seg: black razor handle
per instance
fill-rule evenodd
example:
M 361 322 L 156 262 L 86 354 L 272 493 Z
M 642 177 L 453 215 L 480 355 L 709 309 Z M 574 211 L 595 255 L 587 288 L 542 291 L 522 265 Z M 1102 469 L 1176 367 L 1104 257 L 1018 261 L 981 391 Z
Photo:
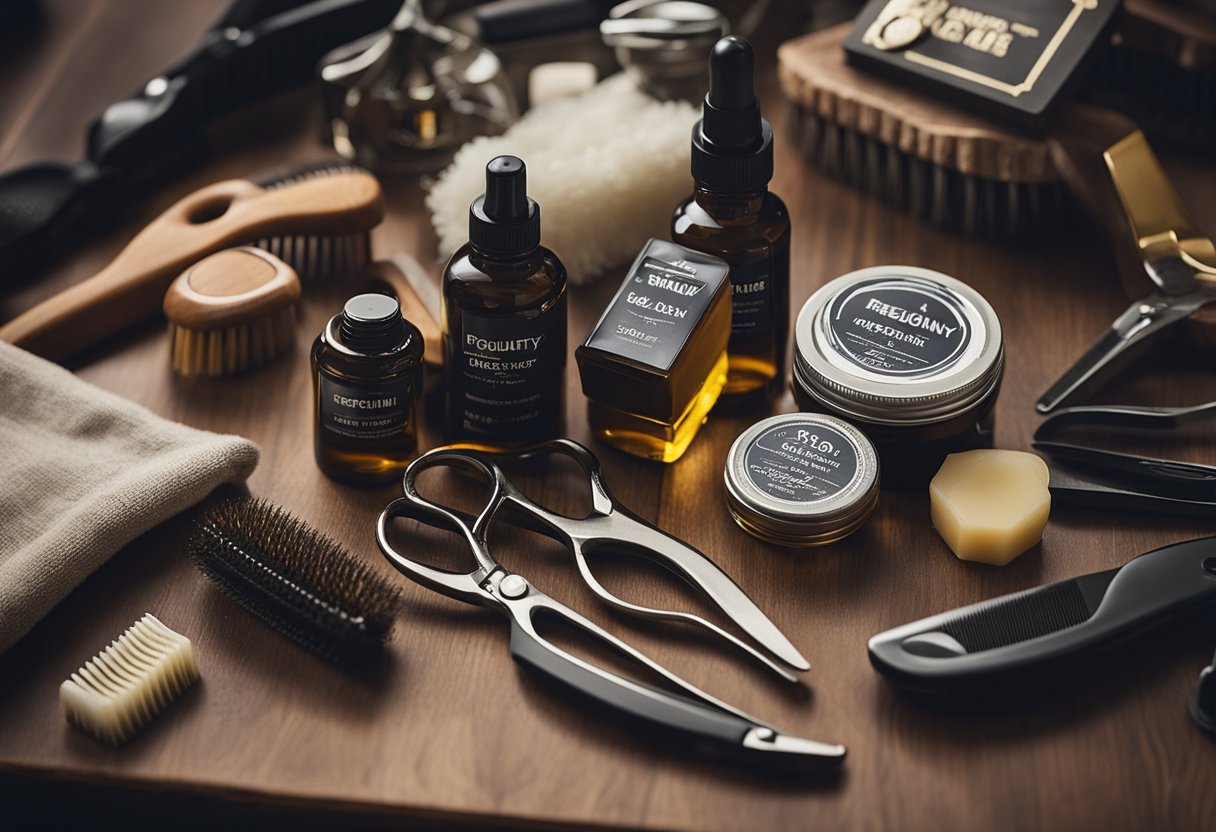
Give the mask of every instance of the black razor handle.
M 633 719 L 652 729 L 652 733 L 681 745 L 684 749 L 759 769 L 794 772 L 803 771 L 814 772 L 841 765 L 846 755 L 844 747 L 791 736 L 690 698 L 639 682 L 621 683 L 614 674 L 595 671 L 580 661 L 571 661 L 513 622 L 510 645 L 512 657 L 554 682 L 601 706 Z
M 1166 546 L 1139 556 L 1122 567 L 1016 593 L 933 616 L 880 633 L 870 640 L 868 648 L 872 665 L 898 687 L 917 693 L 943 694 L 1008 685 L 1037 676 L 1106 647 L 1168 617 L 1216 603 L 1216 536 Z
M 126 201 L 202 162 L 206 154 L 205 128 L 220 116 L 312 80 L 319 58 L 332 48 L 388 24 L 401 2 L 396 0 L 237 0 L 187 57 L 148 82 L 130 97 L 108 106 L 89 128 L 85 163 L 44 162 L 28 165 L 0 176 L 0 273 L 16 275 L 71 239 L 72 232 L 100 216 L 113 214 Z

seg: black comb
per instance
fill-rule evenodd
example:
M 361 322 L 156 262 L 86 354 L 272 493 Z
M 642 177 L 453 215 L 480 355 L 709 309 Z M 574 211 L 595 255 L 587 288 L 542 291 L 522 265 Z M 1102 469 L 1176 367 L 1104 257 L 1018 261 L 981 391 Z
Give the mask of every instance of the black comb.
M 934 616 L 875 635 L 869 642 L 869 657 L 874 667 L 897 686 L 919 693 L 952 693 L 1010 685 L 1065 666 L 1165 619 L 1196 607 L 1216 605 L 1216 536 L 1164 547 L 1137 557 L 1123 567 L 1017 593 Z
M 216 118 L 312 80 L 319 58 L 331 49 L 386 25 L 398 8 L 400 0 L 237 0 L 188 57 L 152 79 L 129 98 L 108 107 L 89 128 L 87 161 L 33 163 L 0 176 L 0 275 L 32 274 L 29 264 L 46 262 L 47 251 L 63 251 L 76 236 L 72 232 L 90 221 L 112 217 L 122 204 L 200 163 L 206 154 L 205 130 Z
M 339 666 L 356 668 L 370 665 L 381 654 L 400 606 L 400 591 L 377 572 L 358 560 L 339 544 L 292 515 L 267 501 L 249 498 L 223 503 L 203 516 L 188 548 L 195 563 L 228 597 L 302 647 Z

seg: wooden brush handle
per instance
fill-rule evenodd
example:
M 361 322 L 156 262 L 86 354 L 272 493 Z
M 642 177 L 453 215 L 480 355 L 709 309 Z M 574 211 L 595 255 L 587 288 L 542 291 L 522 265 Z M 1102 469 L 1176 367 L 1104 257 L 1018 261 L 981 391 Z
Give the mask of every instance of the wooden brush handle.
M 242 179 L 221 181 L 186 196 L 145 227 L 103 271 L 23 313 L 0 329 L 0 338 L 52 360 L 63 360 L 121 330 L 157 314 L 168 286 L 189 265 L 214 251 L 271 237 L 287 235 L 324 236 L 367 232 L 383 218 L 384 206 L 378 182 L 370 174 L 346 172 L 309 179 L 268 190 Z

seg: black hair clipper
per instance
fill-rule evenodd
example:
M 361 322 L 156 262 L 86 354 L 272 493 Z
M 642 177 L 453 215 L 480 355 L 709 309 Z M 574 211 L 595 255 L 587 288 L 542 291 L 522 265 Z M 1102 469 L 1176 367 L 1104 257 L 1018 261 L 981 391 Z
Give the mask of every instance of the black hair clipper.
M 996 689 L 1059 668 L 1174 615 L 1216 603 L 1216 536 L 1166 546 L 1139 556 L 1122 567 L 996 598 L 917 621 L 874 636 L 869 643 L 869 657 L 874 667 L 898 687 L 914 693 L 947 694 L 978 689 Z

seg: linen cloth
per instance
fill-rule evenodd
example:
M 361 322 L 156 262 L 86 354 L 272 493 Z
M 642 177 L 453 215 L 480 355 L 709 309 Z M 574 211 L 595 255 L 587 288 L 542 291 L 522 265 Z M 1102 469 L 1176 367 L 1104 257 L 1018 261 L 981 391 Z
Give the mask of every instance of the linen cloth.
M 87 576 L 133 539 L 197 502 L 221 484 L 243 482 L 258 463 L 258 448 L 246 438 L 210 433 L 166 420 L 135 404 L 82 381 L 63 368 L 0 341 L 0 654 L 7 650 Z

